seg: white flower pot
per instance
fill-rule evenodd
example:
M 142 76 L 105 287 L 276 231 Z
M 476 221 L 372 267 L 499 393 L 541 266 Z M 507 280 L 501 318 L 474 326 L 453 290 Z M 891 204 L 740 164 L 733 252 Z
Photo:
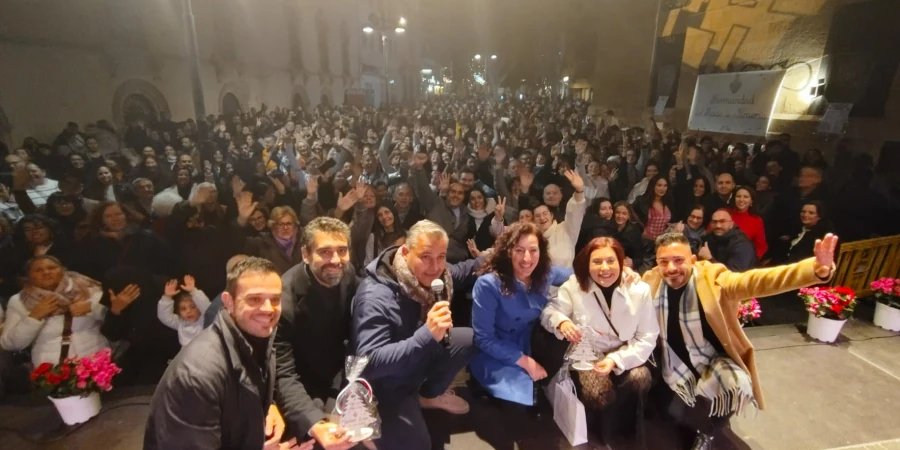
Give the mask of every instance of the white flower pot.
M 847 320 L 835 320 L 826 318 L 818 317 L 811 313 L 809 315 L 807 330 L 807 334 L 814 339 L 824 342 L 830 343 L 835 341 L 840 333 L 842 327 Z
M 900 309 L 889 306 L 880 302 L 876 302 L 874 321 L 875 325 L 890 331 L 900 331 Z
M 101 407 L 99 393 L 94 392 L 85 397 L 76 396 L 61 398 L 56 398 L 48 397 L 53 402 L 59 413 L 64 423 L 68 425 L 73 425 L 85 422 L 91 418 L 99 414 Z

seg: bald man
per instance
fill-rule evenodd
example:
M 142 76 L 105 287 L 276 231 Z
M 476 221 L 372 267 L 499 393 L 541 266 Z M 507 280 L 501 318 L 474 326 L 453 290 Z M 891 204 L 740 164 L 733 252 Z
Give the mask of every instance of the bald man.
M 758 267 L 758 263 L 755 248 L 752 242 L 735 224 L 729 212 L 722 209 L 714 212 L 710 223 L 711 233 L 704 238 L 704 245 L 699 250 L 697 256 L 700 260 L 724 264 L 731 272 L 741 272 Z

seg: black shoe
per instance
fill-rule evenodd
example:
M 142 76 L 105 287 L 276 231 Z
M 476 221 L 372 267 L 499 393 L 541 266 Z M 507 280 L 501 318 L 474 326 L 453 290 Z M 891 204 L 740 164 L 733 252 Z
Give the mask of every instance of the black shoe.
M 690 450 L 712 450 L 714 437 L 703 433 L 698 432 L 695 440 Z

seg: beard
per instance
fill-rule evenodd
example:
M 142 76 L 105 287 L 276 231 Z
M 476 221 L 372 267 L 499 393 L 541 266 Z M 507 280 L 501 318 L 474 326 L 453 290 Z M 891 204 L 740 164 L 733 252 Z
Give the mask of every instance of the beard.
M 344 268 L 343 264 L 326 264 L 321 266 L 314 271 L 315 276 L 320 283 L 327 287 L 334 287 L 340 284 L 344 273 Z

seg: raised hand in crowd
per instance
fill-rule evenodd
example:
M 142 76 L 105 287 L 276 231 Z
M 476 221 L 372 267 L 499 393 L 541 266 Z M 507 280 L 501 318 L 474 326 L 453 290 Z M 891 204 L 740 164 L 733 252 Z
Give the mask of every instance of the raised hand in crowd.
M 111 289 L 108 290 L 111 306 L 109 311 L 115 315 L 118 315 L 140 296 L 140 288 L 135 284 L 131 284 L 127 286 L 117 294 Z
M 585 185 L 583 180 L 580 175 L 576 172 L 572 170 L 566 170 L 564 173 L 565 176 L 571 184 L 575 191 L 576 195 L 584 193 Z
M 274 188 L 278 195 L 284 195 L 286 191 L 286 187 L 282 180 L 277 177 L 271 175 L 268 177 L 272 183 Z
M 317 194 L 319 186 L 319 177 L 315 176 L 308 176 L 306 179 L 306 192 L 307 198 L 314 198 Z
M 446 193 L 450 187 L 450 176 L 448 172 L 443 172 L 440 176 L 440 182 L 438 186 L 438 191 L 442 193 Z
M 494 220 L 503 221 L 504 216 L 505 212 L 506 202 L 506 198 L 502 197 L 498 197 L 494 211 Z
M 164 296 L 172 298 L 179 293 L 179 287 L 178 280 L 174 279 L 168 281 L 165 285 L 164 290 Z
M 818 277 L 823 279 L 829 277 L 834 265 L 834 254 L 836 250 L 838 242 L 838 238 L 835 234 L 828 233 L 821 239 L 817 239 L 814 244 L 815 266 L 815 272 Z
M 345 212 L 353 208 L 354 206 L 360 199 L 356 189 L 352 189 L 346 193 L 348 194 L 339 193 L 338 195 L 337 204 L 335 212 L 341 215 Z
M 502 166 L 505 163 L 507 154 L 503 147 L 498 147 L 494 149 L 493 154 L 495 162 L 498 166 Z
M 708 245 L 708 242 L 704 242 L 703 246 L 698 249 L 697 255 L 697 259 L 704 261 L 709 261 L 713 259 L 711 252 Z
M 195 194 L 190 198 L 190 204 L 195 207 L 202 205 L 209 201 L 209 200 L 215 192 L 211 186 L 205 185 L 201 185 L 197 187 Z
M 466 242 L 467 247 L 469 251 L 469 252 L 473 258 L 477 258 L 481 255 L 481 251 L 477 248 L 475 241 L 472 239 L 468 239 Z
M 196 289 L 195 281 L 194 277 L 188 274 L 189 275 L 184 275 L 184 282 L 181 286 L 181 289 L 189 293 L 194 292 Z
M 247 224 L 250 217 L 257 208 L 258 202 L 254 202 L 252 192 L 242 192 L 237 196 L 236 200 L 238 212 L 238 216 L 237 220 L 239 225 L 243 226 Z

